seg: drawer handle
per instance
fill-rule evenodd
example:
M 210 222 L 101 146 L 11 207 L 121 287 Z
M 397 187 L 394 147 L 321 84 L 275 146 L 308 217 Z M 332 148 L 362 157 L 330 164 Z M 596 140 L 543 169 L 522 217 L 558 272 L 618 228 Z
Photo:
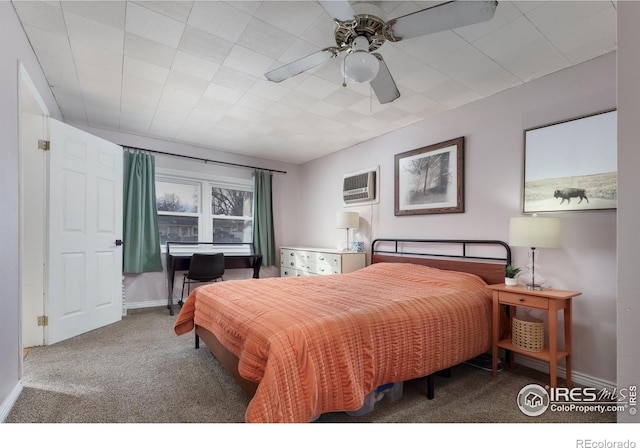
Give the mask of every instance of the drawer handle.
M 294 262 L 290 262 L 290 264 L 292 267 L 296 265 L 295 264 Z
M 296 254 L 292 252 L 291 251 L 290 256 L 294 256 Z
M 520 302 L 524 302 L 526 300 L 522 297 L 520 297 L 519 300 Z

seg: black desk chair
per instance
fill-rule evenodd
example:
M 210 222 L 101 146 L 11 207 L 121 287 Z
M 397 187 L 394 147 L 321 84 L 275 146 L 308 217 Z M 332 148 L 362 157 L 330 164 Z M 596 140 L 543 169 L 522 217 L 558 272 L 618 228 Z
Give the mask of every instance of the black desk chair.
M 191 283 L 204 283 L 215 282 L 219 280 L 223 280 L 223 276 L 225 269 L 225 262 L 223 253 L 208 254 L 194 253 L 191 258 L 188 272 L 184 274 L 181 297 L 179 304 L 181 307 L 183 304 L 185 285 L 188 287 L 187 296 L 191 293 Z

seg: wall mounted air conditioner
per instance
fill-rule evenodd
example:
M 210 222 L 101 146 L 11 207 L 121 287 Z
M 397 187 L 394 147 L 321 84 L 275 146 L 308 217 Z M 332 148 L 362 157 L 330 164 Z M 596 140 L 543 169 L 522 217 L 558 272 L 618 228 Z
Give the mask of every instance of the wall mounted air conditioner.
M 376 201 L 377 197 L 376 190 L 377 176 L 378 168 L 355 173 L 345 174 L 343 178 L 343 200 L 345 204 L 363 203 Z

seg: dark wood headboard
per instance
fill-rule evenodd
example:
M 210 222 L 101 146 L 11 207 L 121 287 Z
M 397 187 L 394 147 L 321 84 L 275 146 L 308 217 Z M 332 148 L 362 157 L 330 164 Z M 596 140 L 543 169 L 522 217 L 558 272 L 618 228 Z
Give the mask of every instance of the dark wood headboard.
M 399 239 L 381 238 L 373 241 L 371 263 L 388 262 L 398 263 L 403 262 L 424 265 L 437 268 L 471 273 L 479 276 L 488 284 L 504 283 L 505 266 L 511 264 L 511 250 L 507 243 L 497 240 L 426 239 Z

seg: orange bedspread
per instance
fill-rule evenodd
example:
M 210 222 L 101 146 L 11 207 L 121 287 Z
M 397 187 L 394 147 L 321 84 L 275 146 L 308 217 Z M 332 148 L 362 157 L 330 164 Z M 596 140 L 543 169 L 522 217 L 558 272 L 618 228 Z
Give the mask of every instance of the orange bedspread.
M 484 281 L 474 275 L 402 263 L 378 263 L 352 273 L 339 275 L 257 279 L 221 282 L 198 288 L 188 297 L 173 327 L 178 335 L 188 332 L 197 324 L 208 329 L 239 359 L 239 373 L 243 377 L 260 385 L 248 406 L 245 417 L 246 422 L 308 422 L 324 412 L 360 410 L 367 394 L 379 385 L 421 377 L 457 364 L 487 351 L 491 340 L 491 295 Z

